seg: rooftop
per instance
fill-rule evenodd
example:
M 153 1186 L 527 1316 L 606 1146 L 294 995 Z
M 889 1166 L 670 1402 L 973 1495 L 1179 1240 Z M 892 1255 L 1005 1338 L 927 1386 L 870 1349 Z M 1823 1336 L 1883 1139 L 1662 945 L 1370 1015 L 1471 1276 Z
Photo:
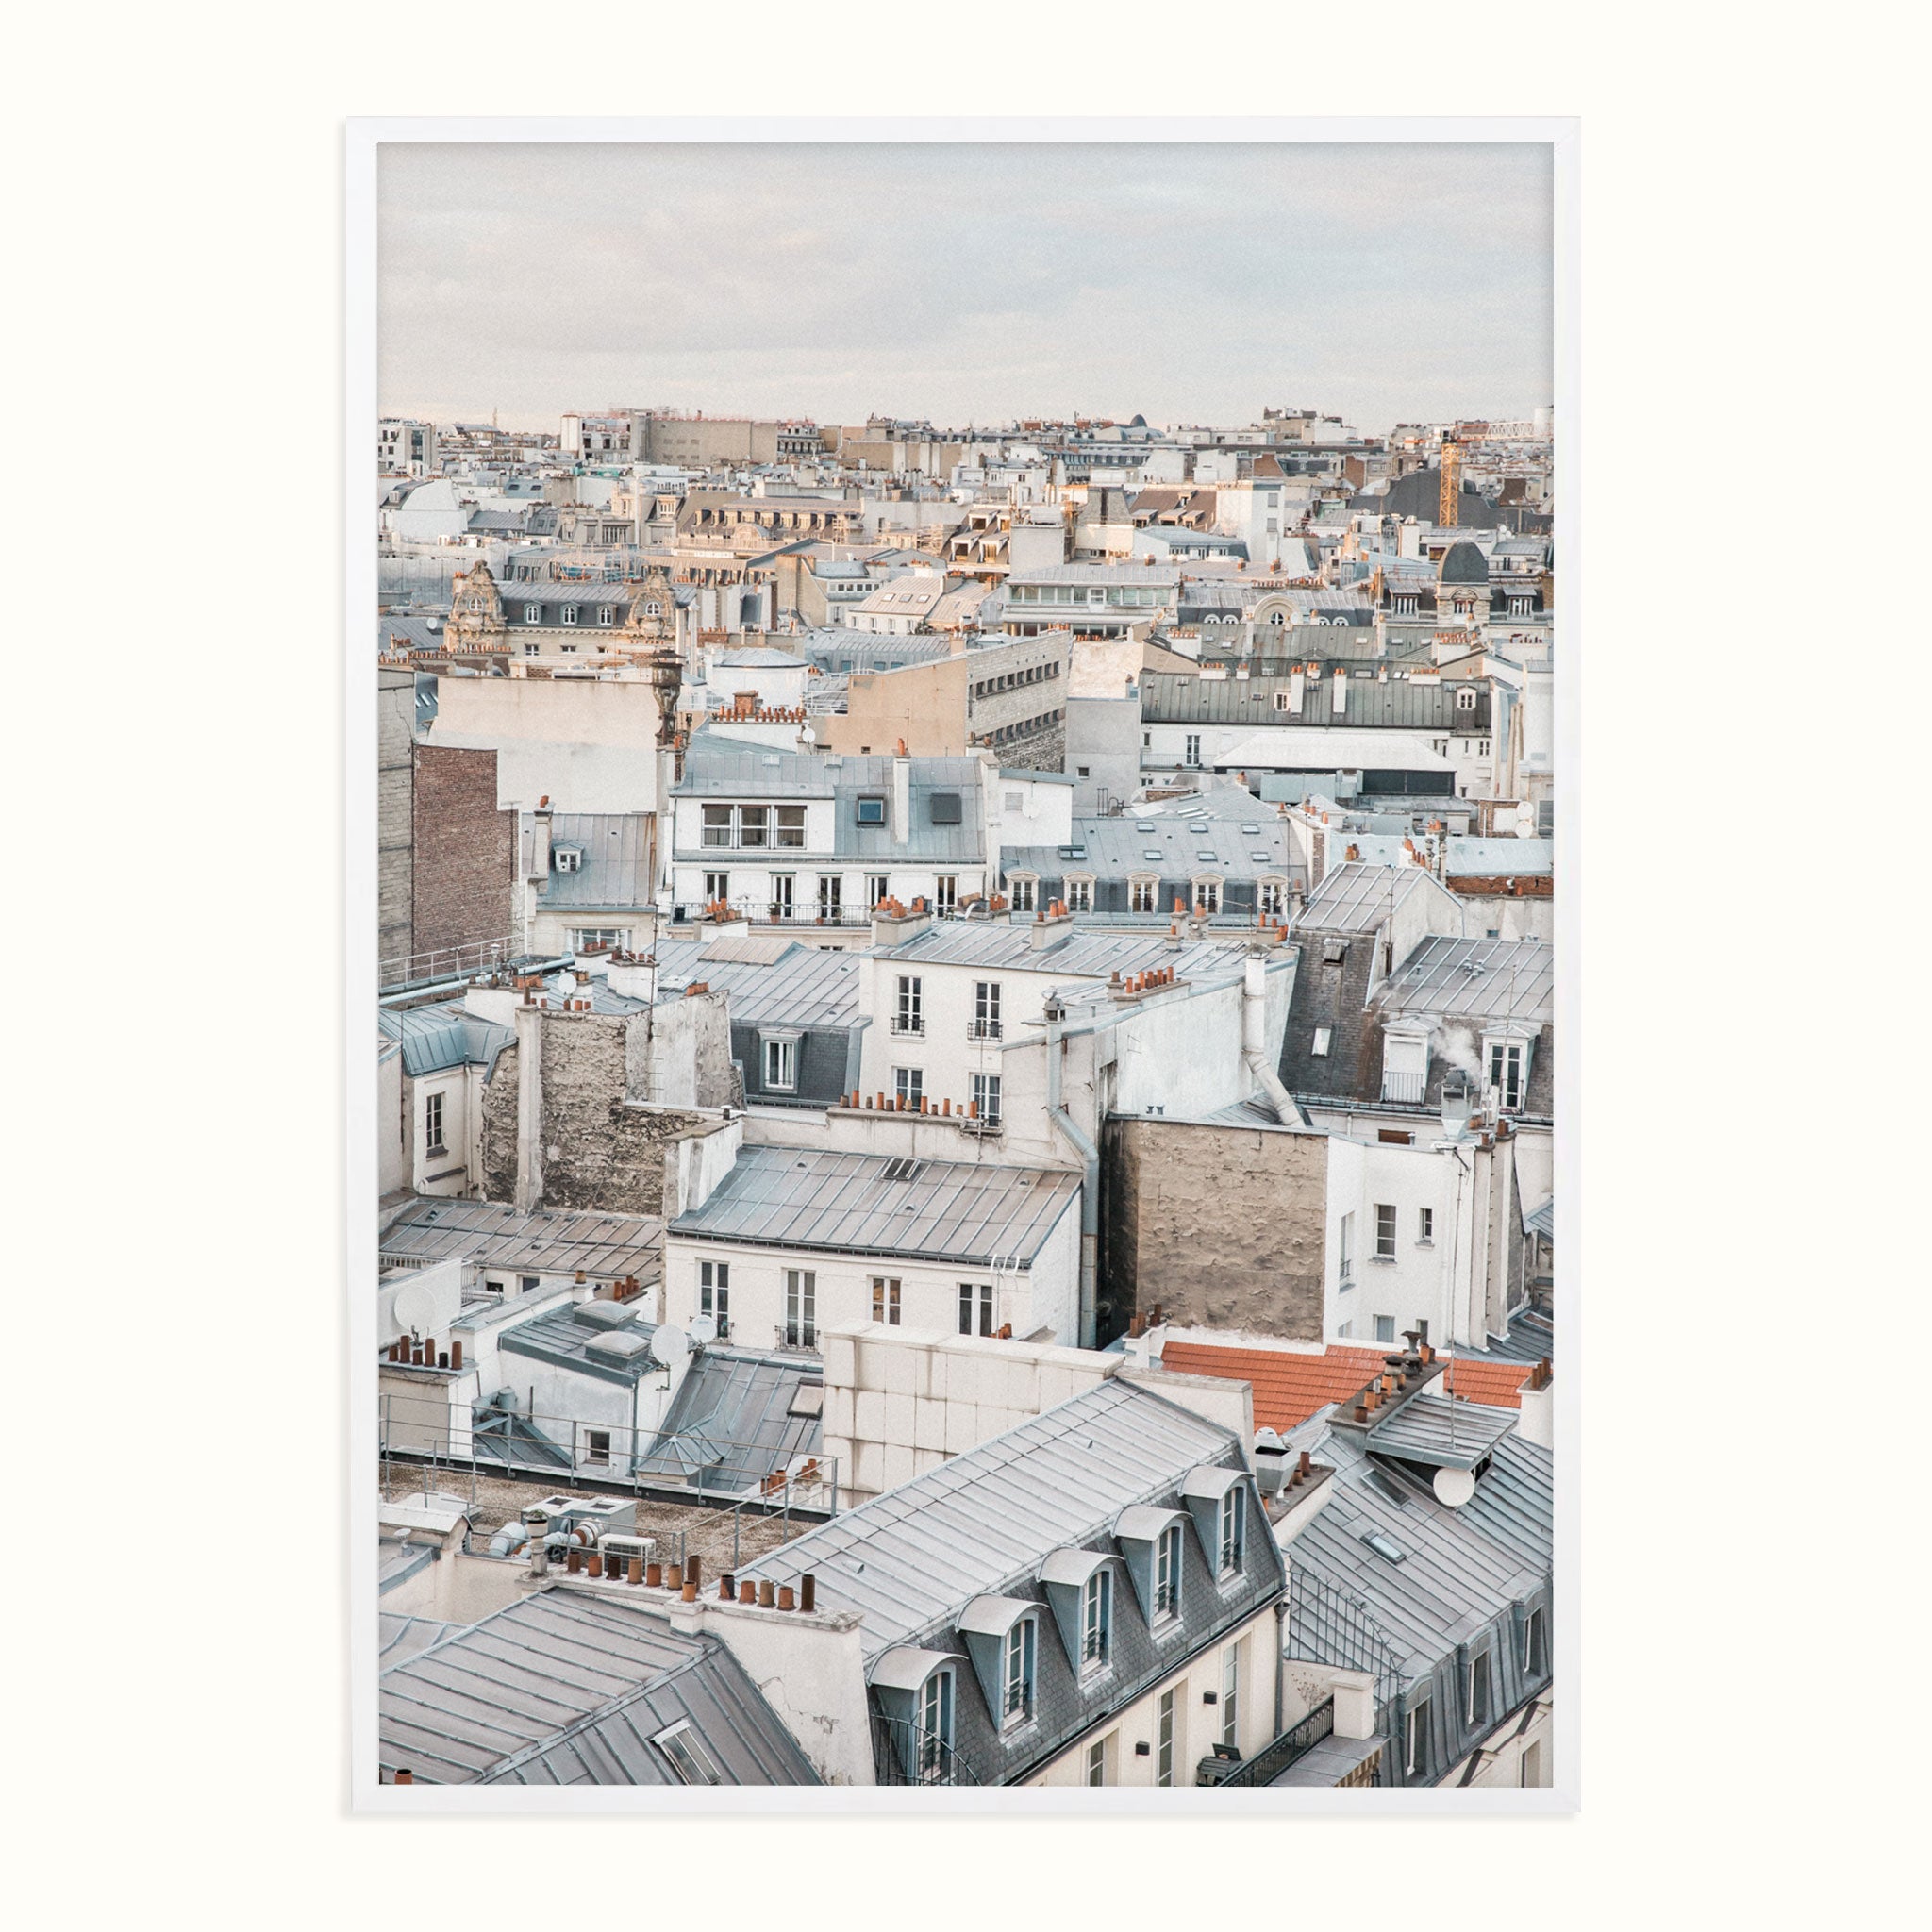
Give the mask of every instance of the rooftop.
M 1417 894 L 1438 894 L 1452 909 L 1457 905 L 1453 896 L 1424 868 L 1416 864 L 1386 865 L 1348 862 L 1330 867 L 1293 923 L 1293 932 L 1373 933 Z M 1330 831 L 1331 841 L 1345 843 L 1346 835 Z
M 732 1169 L 703 1205 L 672 1220 L 668 1231 L 680 1237 L 831 1252 L 882 1254 L 989 1265 L 992 1257 L 1027 1266 L 1078 1195 L 1081 1178 L 1074 1173 L 938 1160 L 910 1161 L 872 1155 L 829 1153 L 774 1146 L 745 1146 Z
M 1421 941 L 1380 992 L 1377 1003 L 1389 1013 L 1508 1019 L 1543 1024 L 1552 1021 L 1554 998 L 1554 949 L 1540 940 L 1457 940 L 1432 936 Z
M 443 1197 L 410 1197 L 382 1227 L 379 1255 L 386 1269 L 400 1262 L 429 1263 L 460 1255 L 485 1266 L 540 1274 L 585 1273 L 595 1279 L 656 1278 L 662 1224 L 657 1218 L 575 1210 L 521 1212 L 508 1204 L 467 1201 Z
M 1382 1369 L 1388 1350 L 1332 1346 L 1318 1354 L 1168 1341 L 1161 1351 L 1161 1365 L 1169 1372 L 1246 1381 L 1253 1386 L 1255 1424 L 1284 1432 L 1299 1426 L 1328 1405 L 1342 1403 Z M 1520 1407 L 1519 1389 L 1533 1364 L 1476 1362 L 1457 1357 L 1452 1370 L 1457 1394 L 1468 1402 L 1512 1409 Z

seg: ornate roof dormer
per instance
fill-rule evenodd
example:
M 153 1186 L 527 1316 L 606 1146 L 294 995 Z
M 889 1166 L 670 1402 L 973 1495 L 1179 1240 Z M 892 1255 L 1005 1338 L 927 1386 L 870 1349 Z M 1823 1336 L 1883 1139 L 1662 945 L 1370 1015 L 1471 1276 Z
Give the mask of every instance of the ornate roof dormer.
M 479 561 L 458 581 L 445 632 L 446 647 L 451 650 L 507 650 L 507 622 L 500 593 L 487 562 Z
M 647 647 L 671 639 L 674 634 L 674 595 L 667 572 L 660 564 L 650 568 L 632 594 L 623 626 L 627 638 L 643 640 Z

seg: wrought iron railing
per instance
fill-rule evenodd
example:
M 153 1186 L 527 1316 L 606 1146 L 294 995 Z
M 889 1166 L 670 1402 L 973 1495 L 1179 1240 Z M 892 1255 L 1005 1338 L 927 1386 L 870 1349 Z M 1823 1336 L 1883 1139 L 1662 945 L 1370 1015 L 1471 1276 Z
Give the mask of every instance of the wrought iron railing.
M 522 953 L 522 941 L 513 935 L 496 939 L 382 958 L 378 963 L 379 990 L 385 992 L 458 977 L 472 976 L 499 967 Z
M 883 1786 L 977 1786 L 981 1781 L 967 1759 L 946 1740 L 912 1722 L 874 1712 L 871 1720 L 876 1782 Z
M 1228 1775 L 1218 1781 L 1220 1788 L 1268 1786 L 1312 1747 L 1334 1734 L 1334 1707 L 1332 1696 L 1307 1713 L 1304 1718 L 1255 1756 L 1239 1763 Z

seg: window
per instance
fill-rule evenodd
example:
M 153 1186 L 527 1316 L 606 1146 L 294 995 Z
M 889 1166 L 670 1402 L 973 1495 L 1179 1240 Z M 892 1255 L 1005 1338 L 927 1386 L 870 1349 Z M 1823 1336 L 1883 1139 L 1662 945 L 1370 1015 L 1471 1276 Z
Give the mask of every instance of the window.
M 1397 1208 L 1391 1204 L 1376 1204 L 1374 1208 L 1375 1218 L 1375 1255 L 1377 1259 L 1393 1259 L 1396 1252 L 1397 1235 Z
M 1285 882 L 1272 878 L 1263 878 L 1257 882 L 1257 910 L 1271 917 L 1281 917 L 1285 915 L 1287 891 Z
M 730 874 L 725 872 L 708 872 L 704 874 L 706 905 L 729 901 Z
M 530 1293 L 536 1291 L 541 1286 L 541 1277 L 533 1274 L 520 1275 L 520 1292 Z
M 1534 1678 L 1545 1674 L 1548 1670 L 1546 1616 L 1544 1609 L 1539 1606 L 1530 1611 L 1525 1624 L 1524 1639 L 1524 1668 L 1525 1675 Z
M 687 1785 L 715 1785 L 722 1782 L 718 1769 L 695 1732 L 688 1723 L 680 1723 L 656 1737 L 655 1741 L 670 1762 L 681 1782 Z
M 1424 1696 L 1417 1699 L 1409 1707 L 1405 1723 L 1405 1774 L 1410 1777 L 1420 1777 L 1425 1774 L 1428 1762 L 1428 1726 L 1429 1700 Z
M 610 1431 L 591 1429 L 587 1432 L 586 1462 L 595 1465 L 608 1465 L 610 1459 Z
M 818 911 L 821 919 L 835 920 L 841 917 L 842 907 L 842 874 L 821 874 L 818 880 Z
M 963 1335 L 991 1336 L 993 1332 L 993 1291 L 991 1284 L 960 1283 L 958 1289 L 958 1332 Z
M 889 874 L 867 874 L 865 884 L 867 908 L 876 908 L 889 895 Z
M 737 844 L 745 848 L 765 848 L 771 841 L 772 808 L 768 807 L 741 806 L 737 808 Z
M 771 916 L 775 919 L 788 920 L 795 917 L 795 874 L 775 873 L 771 875 Z
M 899 1326 L 901 1320 L 901 1279 L 894 1277 L 875 1277 L 872 1278 L 872 1318 L 874 1322 Z
M 1520 1043 L 1495 1041 L 1491 1043 L 1489 1051 L 1489 1082 L 1499 1090 L 1502 1105 L 1508 1109 L 1521 1106 L 1524 1083 L 1523 1072 L 1524 1049 Z
M 1004 1641 L 1002 1714 L 1002 1724 L 1022 1724 L 1033 1714 L 1037 1634 L 1037 1618 L 1026 1614 L 1010 1628 Z
M 895 1101 L 902 1104 L 904 1110 L 918 1110 L 923 1095 L 923 1069 L 900 1067 L 893 1070 Z
M 541 606 L 535 604 L 526 604 L 523 610 L 523 621 L 526 624 L 540 624 L 541 620 Z
M 1343 1289 L 1353 1285 L 1353 1262 L 1352 1254 L 1354 1215 L 1352 1211 L 1342 1215 L 1340 1223 L 1338 1240 L 1338 1286 Z
M 1346 1340 L 1351 1338 L 1353 1334 L 1353 1320 L 1341 1323 L 1336 1331 L 1337 1340 Z
M 1241 1645 L 1237 1643 L 1229 1646 L 1223 1656 L 1223 1681 L 1221 1696 L 1221 1742 L 1231 1747 L 1239 1747 L 1239 1723 Z
M 575 625 L 577 622 L 577 607 L 574 605 L 564 605 L 559 608 L 559 623 L 566 625 Z
M 1316 1057 L 1328 1057 L 1332 1034 L 1332 1029 L 1325 1027 L 1317 1027 L 1314 1031 L 1311 1052 Z
M 606 928 L 575 928 L 571 931 L 571 941 L 574 952 L 584 952 L 627 946 L 630 935 L 628 929 Z
M 1091 1574 L 1082 1588 L 1081 1664 L 1083 1669 L 1102 1667 L 1109 1660 L 1112 1582 L 1111 1566 L 1104 1565 Z
M 1108 1783 L 1108 1760 L 1109 1739 L 1095 1740 L 1089 1747 L 1087 1755 L 1087 1784 L 1091 1787 L 1105 1787 Z
M 768 1091 L 790 1091 L 795 1090 L 796 1041 L 791 1039 L 770 1038 L 763 1041 L 763 1086 Z
M 949 1666 L 936 1670 L 921 1687 L 918 1709 L 918 1774 L 922 1781 L 935 1781 L 945 1774 L 953 1743 L 954 1674 Z
M 810 1348 L 816 1345 L 815 1303 L 815 1272 L 789 1269 L 786 1273 L 786 1310 L 785 1340 L 788 1345 Z
M 1418 1243 L 1423 1244 L 1431 1244 L 1433 1237 L 1433 1208 L 1424 1207 L 1419 1209 L 1418 1227 Z
M 614 620 L 614 607 L 605 606 L 598 608 L 597 621 L 600 625 L 610 625 Z
M 977 1120 L 991 1127 L 999 1126 L 1001 1118 L 1001 1094 L 1002 1079 L 1000 1075 L 975 1073 L 971 1077 L 971 1098 L 977 1111 Z
M 1153 877 L 1136 876 L 1130 882 L 1130 908 L 1136 913 L 1150 913 L 1158 911 L 1158 881 Z
M 1201 762 L 1201 738 L 1199 734 L 1189 733 L 1185 737 L 1184 762 L 1187 766 L 1198 768 Z
M 1155 1782 L 1158 1787 L 1171 1787 L 1174 1783 L 1174 1769 L 1176 1743 L 1175 1729 L 1177 1692 L 1171 1689 L 1162 1694 L 1158 1707 Z
M 1084 877 L 1069 877 L 1065 882 L 1066 902 L 1070 912 L 1091 912 L 1092 908 L 1093 880 Z
M 700 1264 L 699 1314 L 715 1319 L 720 1339 L 727 1338 L 729 1331 L 729 1263 L 705 1261 Z
M 1171 1618 L 1178 1613 L 1181 1573 L 1181 1526 L 1174 1524 L 1162 1532 L 1156 1546 L 1153 1606 L 1156 1621 Z
M 957 909 L 958 882 L 957 874 L 937 874 L 935 881 L 935 910 L 941 915 L 949 915 Z
M 713 848 L 729 848 L 732 843 L 733 808 L 728 805 L 705 804 L 702 808 L 702 845 Z
M 1376 1316 L 1374 1320 L 1374 1340 L 1379 1344 L 1390 1344 L 1395 1341 L 1394 1318 L 1390 1316 Z
M 1217 1575 L 1224 1579 L 1236 1573 L 1242 1565 L 1244 1547 L 1244 1513 L 1245 1491 L 1238 1482 L 1221 1499 Z
M 1469 1724 L 1472 1729 L 1487 1725 L 1491 1720 L 1491 1657 L 1487 1650 L 1471 1659 L 1469 1682 Z
M 1541 1747 L 1540 1742 L 1526 1747 L 1519 1759 L 1521 1787 L 1526 1789 L 1538 1788 L 1541 1785 Z
M 1011 907 L 1016 911 L 1029 912 L 1035 909 L 1037 882 L 1033 876 L 1022 874 L 1014 876 L 1009 883 Z
M 861 797 L 857 802 L 857 824 L 861 826 L 883 826 L 886 823 L 886 800 L 882 797 Z
M 1191 885 L 1193 901 L 1197 909 L 1209 915 L 1218 914 L 1221 910 L 1222 887 L 1219 878 L 1196 878 Z
M 425 1151 L 434 1154 L 445 1152 L 443 1095 L 439 1092 L 428 1094 L 425 1104 Z
M 917 976 L 900 975 L 897 979 L 897 997 L 891 1030 L 899 1035 L 922 1035 L 924 1031 L 923 1010 L 923 981 Z
M 974 995 L 974 1016 L 972 1026 L 972 1038 L 996 1040 L 1001 1037 L 1001 987 L 999 982 L 976 982 Z
M 1456 693 L 1456 707 L 1457 710 L 1474 711 L 1477 704 L 1477 692 L 1473 689 L 1462 689 Z
M 806 807 L 781 805 L 774 808 L 775 845 L 784 848 L 801 848 L 805 845 L 806 817 Z

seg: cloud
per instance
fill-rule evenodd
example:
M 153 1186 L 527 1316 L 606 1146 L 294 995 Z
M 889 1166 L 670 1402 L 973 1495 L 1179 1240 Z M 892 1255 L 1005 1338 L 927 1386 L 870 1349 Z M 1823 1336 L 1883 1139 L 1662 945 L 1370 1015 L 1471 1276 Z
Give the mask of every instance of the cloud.
M 1266 404 L 1317 405 L 1378 429 L 1401 417 L 1524 412 L 1551 396 L 1550 161 L 1546 147 L 1503 143 L 388 143 L 380 160 L 380 389 L 385 410 L 549 425 L 565 409 L 662 404 L 854 421 L 875 409 L 960 423 L 1076 408 L 1158 421 L 1251 421 Z

